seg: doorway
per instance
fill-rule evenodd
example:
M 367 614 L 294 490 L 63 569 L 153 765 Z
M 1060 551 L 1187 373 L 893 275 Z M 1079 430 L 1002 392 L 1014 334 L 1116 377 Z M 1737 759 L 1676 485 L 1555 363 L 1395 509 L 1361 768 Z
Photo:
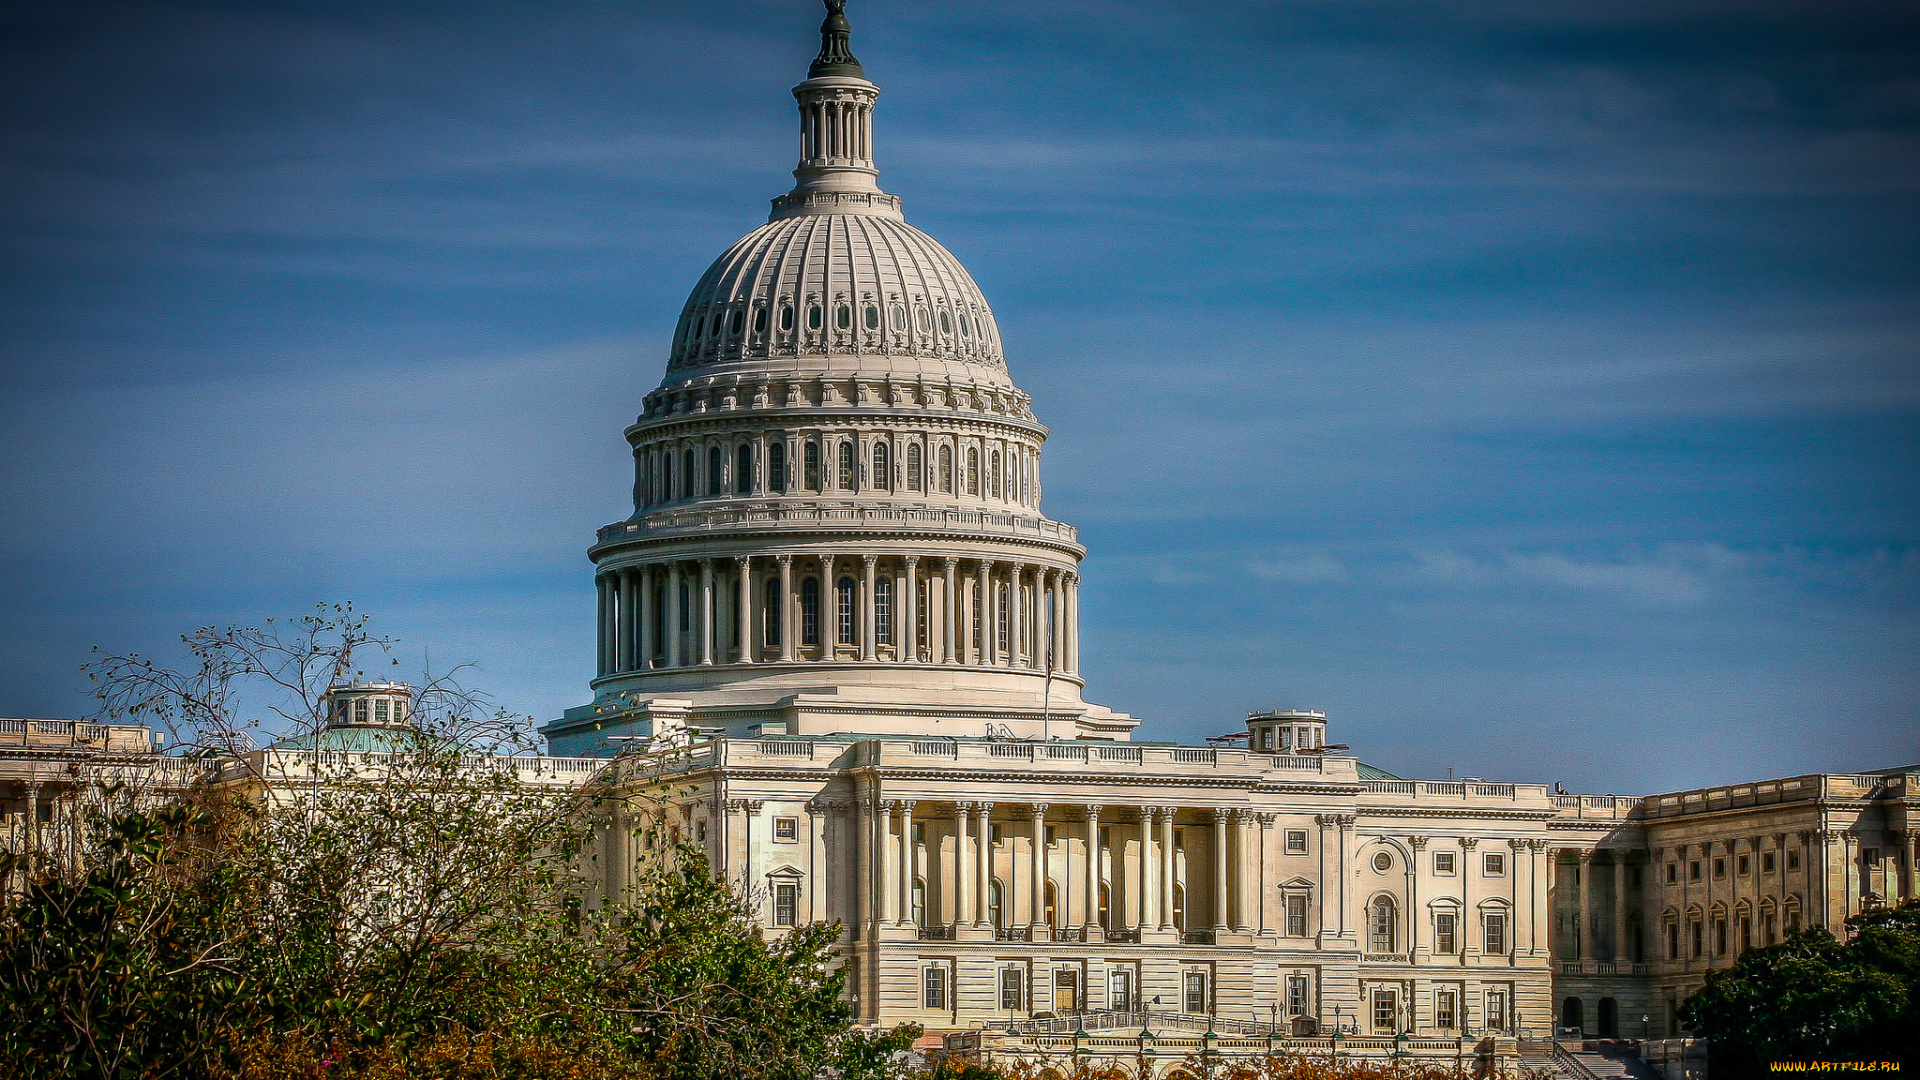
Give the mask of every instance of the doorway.
M 1567 997 L 1563 1002 L 1561 1013 L 1561 1027 L 1567 1029 L 1575 1029 L 1584 1031 L 1583 1008 L 1581 1000 L 1576 997 Z
M 1617 1021 L 1617 1009 L 1615 999 L 1609 997 L 1600 999 L 1597 1006 L 1597 1017 L 1598 1037 L 1608 1039 L 1618 1038 Z

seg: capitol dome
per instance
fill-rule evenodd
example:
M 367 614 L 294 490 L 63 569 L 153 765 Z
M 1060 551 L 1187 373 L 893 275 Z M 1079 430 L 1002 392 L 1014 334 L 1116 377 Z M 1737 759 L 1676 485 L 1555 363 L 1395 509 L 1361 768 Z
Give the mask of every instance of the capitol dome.
M 857 198 L 782 200 L 771 221 L 737 241 L 707 270 L 693 290 L 682 312 L 668 363 L 668 383 L 760 365 L 771 359 L 846 356 L 872 358 L 859 366 L 872 375 L 917 376 L 963 363 L 975 377 L 1009 387 L 997 329 L 983 294 L 959 261 L 942 245 L 900 218 L 896 199 L 876 192 Z
M 591 549 L 599 592 L 595 698 L 546 730 L 558 749 L 599 751 L 605 729 L 658 734 L 679 723 L 739 733 L 806 735 L 888 732 L 935 736 L 1126 739 L 1137 721 L 1080 697 L 1077 531 L 1043 514 L 1042 454 L 1048 433 L 1009 376 L 996 319 L 977 285 L 951 252 L 903 219 L 900 199 L 877 186 L 872 118 L 879 91 L 852 56 L 839 0 L 828 0 L 820 54 L 793 93 L 799 112 L 800 157 L 792 190 L 773 199 L 769 220 L 732 244 L 701 276 L 682 309 L 661 380 L 625 433 L 633 462 L 632 515 L 602 527 Z

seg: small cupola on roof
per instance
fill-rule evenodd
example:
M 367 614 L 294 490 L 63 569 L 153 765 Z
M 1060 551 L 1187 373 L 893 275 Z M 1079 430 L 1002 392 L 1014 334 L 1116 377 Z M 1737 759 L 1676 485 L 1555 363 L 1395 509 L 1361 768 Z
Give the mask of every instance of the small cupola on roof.
M 1248 717 L 1249 748 L 1258 751 L 1295 754 L 1324 752 L 1328 747 L 1326 740 L 1326 713 L 1307 710 L 1281 710 L 1251 713 Z

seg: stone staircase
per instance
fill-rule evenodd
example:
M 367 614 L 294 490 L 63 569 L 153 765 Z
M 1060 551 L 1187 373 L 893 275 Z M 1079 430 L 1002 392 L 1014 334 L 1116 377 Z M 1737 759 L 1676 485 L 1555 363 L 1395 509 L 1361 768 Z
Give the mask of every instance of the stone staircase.
M 1590 1042 L 1577 1049 L 1574 1044 L 1562 1043 L 1557 1054 L 1551 1044 L 1543 1040 L 1533 1045 L 1523 1041 L 1519 1062 L 1524 1070 L 1563 1080 L 1663 1080 L 1660 1074 L 1640 1058 L 1629 1043 Z

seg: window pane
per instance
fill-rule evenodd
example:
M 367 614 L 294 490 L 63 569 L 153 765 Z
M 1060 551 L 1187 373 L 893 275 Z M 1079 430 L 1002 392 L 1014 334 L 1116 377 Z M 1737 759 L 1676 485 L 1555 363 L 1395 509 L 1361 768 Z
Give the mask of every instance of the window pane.
M 855 583 L 851 577 L 842 577 L 837 584 L 837 614 L 838 632 L 837 641 L 841 644 L 854 644 L 854 607 Z

